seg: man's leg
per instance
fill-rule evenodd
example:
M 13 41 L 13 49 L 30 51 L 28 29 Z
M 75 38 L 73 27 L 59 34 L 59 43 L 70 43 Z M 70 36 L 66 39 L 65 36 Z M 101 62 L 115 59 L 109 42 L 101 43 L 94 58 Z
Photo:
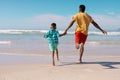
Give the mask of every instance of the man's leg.
M 78 48 L 79 50 L 80 44 L 79 43 L 75 43 L 76 45 L 75 44 L 77 50 Z
M 55 66 L 54 55 L 54 51 L 52 51 L 52 65 Z
M 86 41 L 87 37 L 88 36 L 80 32 L 76 32 L 75 37 L 76 48 L 79 49 L 80 56 L 79 60 L 80 64 L 82 62 L 82 58 L 84 50 L 84 45 Z
M 84 50 L 84 44 L 82 43 L 81 42 L 79 46 L 80 52 L 80 57 L 79 62 L 82 63 L 82 58 Z

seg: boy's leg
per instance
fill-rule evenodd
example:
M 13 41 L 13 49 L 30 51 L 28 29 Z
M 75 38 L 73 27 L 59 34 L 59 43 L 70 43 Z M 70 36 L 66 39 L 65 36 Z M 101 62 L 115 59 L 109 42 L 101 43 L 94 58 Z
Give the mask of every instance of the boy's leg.
M 58 62 L 59 60 L 58 49 L 56 49 L 56 54 Z
M 79 62 L 82 63 L 82 58 L 84 50 L 84 43 L 81 43 L 79 48 L 80 50 L 80 57 Z
M 52 62 L 53 66 L 55 66 L 54 55 L 54 51 L 52 51 Z

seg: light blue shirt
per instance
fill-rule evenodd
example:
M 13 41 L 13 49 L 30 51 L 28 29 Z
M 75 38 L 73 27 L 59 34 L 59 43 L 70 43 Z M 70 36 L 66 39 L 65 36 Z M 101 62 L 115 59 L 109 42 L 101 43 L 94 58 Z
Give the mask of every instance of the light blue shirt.
M 49 44 L 58 44 L 59 42 L 58 37 L 60 37 L 60 36 L 59 32 L 55 29 L 53 30 L 49 30 L 44 36 L 44 38 L 47 38 L 49 42 Z

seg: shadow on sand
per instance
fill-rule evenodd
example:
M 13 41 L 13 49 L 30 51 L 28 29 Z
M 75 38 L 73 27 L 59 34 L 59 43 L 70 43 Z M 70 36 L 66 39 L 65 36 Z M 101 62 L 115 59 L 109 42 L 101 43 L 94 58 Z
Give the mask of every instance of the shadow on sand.
M 85 62 L 81 63 L 73 62 L 60 62 L 63 64 L 57 66 L 59 66 L 72 65 L 76 65 L 89 64 L 98 64 L 105 67 L 107 69 L 118 69 L 120 68 L 114 66 L 116 65 L 120 65 L 120 62 Z

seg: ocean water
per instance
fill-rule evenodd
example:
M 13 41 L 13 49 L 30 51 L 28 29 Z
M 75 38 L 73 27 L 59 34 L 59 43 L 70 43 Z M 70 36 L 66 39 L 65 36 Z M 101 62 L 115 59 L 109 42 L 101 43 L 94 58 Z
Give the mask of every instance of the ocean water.
M 7 53 L 11 52 L 12 53 L 19 53 L 17 52 L 21 53 L 25 51 L 29 53 L 32 52 L 30 53 L 35 53 L 40 52 L 38 53 L 46 52 L 50 51 L 48 49 L 48 42 L 47 40 L 43 38 L 43 35 L 49 30 L 0 30 L 0 53 Z M 86 44 L 89 45 L 116 45 L 120 46 L 120 32 L 118 31 L 110 31 L 109 30 L 108 35 L 104 35 L 100 32 L 93 31 L 89 31 L 89 32 Z M 71 44 L 73 48 L 74 44 L 74 31 L 69 31 L 67 35 L 62 37 L 60 37 L 59 41 L 62 47 L 63 46 L 65 48 L 71 48 L 69 47 Z M 58 31 L 61 33 L 64 31 Z

